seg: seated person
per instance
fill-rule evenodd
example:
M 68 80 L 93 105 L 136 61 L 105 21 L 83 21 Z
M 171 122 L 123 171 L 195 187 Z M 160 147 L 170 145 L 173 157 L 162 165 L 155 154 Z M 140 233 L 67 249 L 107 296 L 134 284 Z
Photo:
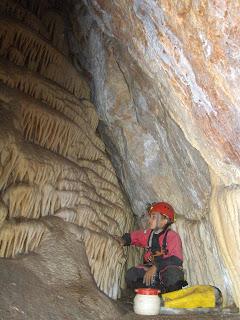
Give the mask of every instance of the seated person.
M 120 244 L 124 246 L 133 245 L 146 248 L 146 251 L 144 255 L 144 264 L 129 269 L 126 274 L 126 279 L 127 287 L 131 289 L 146 287 L 157 288 L 163 293 L 169 292 L 181 289 L 188 282 L 184 281 L 184 274 L 182 266 L 183 262 L 182 245 L 180 237 L 178 233 L 170 229 L 171 224 L 174 222 L 174 209 L 168 203 L 162 202 L 154 203 L 148 208 L 149 220 L 148 219 L 149 228 L 145 230 L 138 230 L 130 233 L 126 233 L 121 237 L 116 237 Z

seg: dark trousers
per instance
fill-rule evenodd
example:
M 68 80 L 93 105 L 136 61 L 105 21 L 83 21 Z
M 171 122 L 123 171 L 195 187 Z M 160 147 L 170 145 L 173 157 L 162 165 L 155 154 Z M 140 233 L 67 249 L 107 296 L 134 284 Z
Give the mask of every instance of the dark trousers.
M 187 283 L 184 279 L 184 274 L 182 268 L 181 268 L 174 266 L 169 266 L 169 267 L 162 271 L 163 272 L 158 272 L 155 277 L 154 282 L 149 286 L 148 287 L 157 288 L 161 290 L 161 293 L 164 293 L 178 290 L 187 285 Z M 147 286 L 143 283 L 143 278 L 146 272 L 143 268 L 133 267 L 127 271 L 125 279 L 127 284 L 127 287 L 131 289 L 142 288 L 146 288 Z

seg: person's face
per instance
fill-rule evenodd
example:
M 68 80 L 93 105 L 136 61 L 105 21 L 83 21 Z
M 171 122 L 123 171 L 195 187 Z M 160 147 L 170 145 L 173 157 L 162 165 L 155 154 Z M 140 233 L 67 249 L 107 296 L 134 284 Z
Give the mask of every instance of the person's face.
M 152 212 L 149 216 L 148 224 L 149 224 L 150 229 L 154 229 L 158 227 L 158 228 L 163 229 L 167 222 L 167 219 L 162 215 L 158 213 Z

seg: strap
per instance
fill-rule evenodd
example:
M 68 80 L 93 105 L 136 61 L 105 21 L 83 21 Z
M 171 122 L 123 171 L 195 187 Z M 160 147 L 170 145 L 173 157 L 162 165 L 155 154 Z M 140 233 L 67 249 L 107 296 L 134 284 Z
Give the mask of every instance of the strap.
M 158 234 L 154 234 L 154 230 L 152 230 L 148 238 L 148 250 L 149 248 L 152 252 L 153 250 L 152 251 L 153 247 L 152 249 L 153 242 L 152 244 L 153 236 L 156 235 L 157 235 L 157 239 L 163 234 L 164 234 L 164 236 L 162 244 L 162 248 L 167 254 L 167 235 L 170 230 L 170 228 L 169 230 L 167 226 L 167 229 L 162 231 Z M 159 250 L 161 250 L 161 248 L 159 245 Z M 158 241 L 160 240 L 158 240 L 156 240 Z
M 179 270 L 183 272 L 184 272 L 183 267 L 182 266 L 174 265 L 168 265 L 166 266 L 162 269 L 159 270 L 160 274 L 168 270 L 169 269 L 174 268 Z
M 148 238 L 148 248 L 151 248 L 152 244 L 153 231 L 155 230 L 151 230 L 150 234 Z
M 171 229 L 167 229 L 163 239 L 162 245 L 162 249 L 167 253 L 167 235 L 170 230 Z

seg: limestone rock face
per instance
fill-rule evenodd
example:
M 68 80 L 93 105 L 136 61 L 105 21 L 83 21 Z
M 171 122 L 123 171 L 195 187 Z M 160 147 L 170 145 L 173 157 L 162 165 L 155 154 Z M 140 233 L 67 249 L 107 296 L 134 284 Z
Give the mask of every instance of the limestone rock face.
M 238 197 L 240 176 L 239 155 L 239 139 L 240 123 L 238 86 L 240 70 L 239 57 L 239 3 L 230 1 L 179 1 L 127 0 L 123 1 L 85 0 L 85 6 L 79 6 L 79 1 L 75 1 L 75 10 L 71 17 L 75 22 L 71 40 L 71 49 L 79 64 L 84 66 L 92 74 L 93 80 L 94 100 L 101 120 L 99 129 L 107 144 L 112 160 L 124 187 L 127 192 L 136 215 L 142 216 L 146 202 L 161 200 L 169 201 L 177 211 L 176 227 L 182 236 L 185 252 L 185 265 L 190 284 L 201 283 L 209 283 L 218 286 L 223 292 L 226 304 L 235 303 L 240 306 L 240 285 L 239 214 L 240 210 Z M 77 25 L 82 27 L 82 34 L 76 33 Z
M 88 262 L 84 244 L 82 241 L 84 237 L 84 228 L 68 225 L 60 219 L 51 217 L 53 218 L 42 218 L 41 222 L 45 227 L 45 231 L 40 246 L 36 249 L 34 254 L 20 256 L 15 259 L 1 259 L 0 263 L 1 267 L 0 285 L 2 286 L 0 304 L 1 318 L 5 320 L 17 319 L 21 320 L 34 319 L 54 319 L 58 320 L 67 319 L 74 319 L 78 320 L 91 319 L 120 319 L 121 313 L 115 302 L 99 291 L 92 277 Z

